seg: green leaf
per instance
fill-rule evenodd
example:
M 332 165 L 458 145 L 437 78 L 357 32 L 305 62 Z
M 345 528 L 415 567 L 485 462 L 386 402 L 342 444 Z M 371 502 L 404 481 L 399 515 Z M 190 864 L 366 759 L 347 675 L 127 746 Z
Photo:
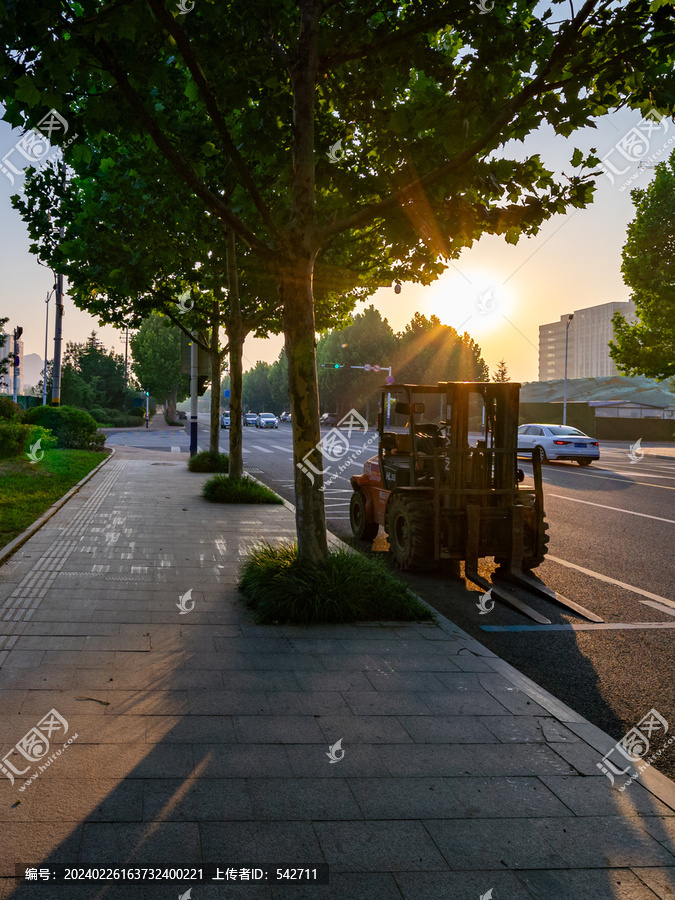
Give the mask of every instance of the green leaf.
M 16 81 L 17 87 L 15 94 L 16 100 L 24 103 L 31 107 L 37 106 L 40 102 L 41 97 L 40 93 L 35 86 L 34 81 L 28 76 L 23 76 Z
M 574 151 L 571 162 L 572 166 L 577 167 L 581 165 L 583 158 L 583 154 L 580 149 L 576 148 Z

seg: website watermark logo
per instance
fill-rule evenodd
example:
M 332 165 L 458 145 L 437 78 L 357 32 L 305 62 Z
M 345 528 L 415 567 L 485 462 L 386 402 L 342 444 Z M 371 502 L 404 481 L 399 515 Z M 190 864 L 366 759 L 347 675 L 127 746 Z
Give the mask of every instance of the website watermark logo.
M 491 12 L 494 8 L 495 3 L 494 0 L 490 3 L 486 0 L 478 0 L 477 6 L 481 15 Z
M 493 289 L 491 288 L 481 293 L 476 301 L 476 307 L 481 315 L 489 314 L 495 310 L 497 303 Z
M 339 762 L 344 758 L 345 752 L 342 748 L 342 737 L 333 746 L 329 746 L 329 750 L 326 754 L 329 758 L 329 763 L 332 764 Z
M 194 609 L 195 603 L 192 599 L 192 587 L 179 598 L 179 602 L 176 604 L 179 610 L 180 615 L 186 614 L 190 612 Z
M 641 437 L 635 443 L 631 445 L 628 455 L 630 459 L 630 464 L 635 464 L 641 461 L 644 456 L 644 452 L 641 447 Z
M 493 894 L 493 890 L 491 887 L 486 893 L 480 896 L 479 900 L 492 900 Z
M 192 310 L 194 306 L 194 302 L 191 298 L 191 293 L 188 289 L 180 296 L 177 302 L 177 308 L 180 313 L 183 314 Z
M 354 429 L 363 430 L 364 434 L 368 431 L 368 423 L 356 410 L 352 409 L 331 429 L 322 438 L 303 458 L 301 462 L 297 463 L 297 467 L 308 477 L 314 486 L 316 474 L 324 476 L 329 473 L 331 464 L 340 463 L 337 471 L 326 480 L 321 487 L 322 491 L 339 477 L 359 455 L 363 453 L 372 442 L 377 440 L 377 434 L 367 440 L 362 448 L 349 454 L 350 447 L 349 440 Z M 313 456 L 319 456 L 323 462 L 329 464 L 324 468 L 318 468 L 312 460 Z M 346 428 L 347 434 L 343 433 Z
M 177 7 L 181 15 L 189 13 L 194 8 L 195 4 L 193 1 L 190 5 L 189 0 L 179 0 Z
M 31 445 L 27 454 L 26 454 L 31 464 L 35 464 L 40 461 L 41 461 L 44 456 L 44 450 L 41 449 L 41 437 L 35 443 Z
M 492 589 L 490 589 L 482 595 L 476 605 L 478 608 L 481 615 L 490 613 L 494 608 L 495 602 L 492 598 Z
M 339 162 L 344 158 L 345 152 L 341 149 L 342 145 L 342 141 L 340 138 L 335 144 L 331 146 L 327 154 L 329 159 L 330 163 L 335 163 Z
M 653 148 L 657 138 L 665 137 L 669 129 L 668 120 L 655 110 L 651 108 L 642 118 L 637 125 L 630 129 L 601 160 L 600 164 L 604 173 L 609 179 L 611 184 L 615 185 L 615 176 L 623 176 L 635 166 L 639 167 L 631 178 L 620 187 L 621 192 L 638 176 L 644 165 L 663 153 L 665 148 L 675 140 L 675 136 L 670 137 L 662 146 L 648 155 Z
M 25 775 L 37 764 L 44 759 L 44 764 L 38 765 L 38 771 L 26 779 L 26 783 L 18 789 L 22 791 L 37 778 L 52 762 L 56 760 L 78 735 L 74 735 L 48 758 L 51 747 L 56 740 L 61 741 L 68 732 L 69 726 L 67 720 L 52 708 L 36 725 L 28 731 L 0 761 L 0 772 L 10 779 L 10 784 L 14 785 L 15 775 L 20 777 Z M 23 765 L 24 760 L 30 764 L 21 770 L 16 766 Z M 19 758 L 10 759 L 18 754 Z
M 650 766 L 653 761 L 675 740 L 674 735 L 644 763 L 638 767 L 637 763 L 645 758 L 650 751 L 650 741 L 654 735 L 665 734 L 669 731 L 668 723 L 655 709 L 651 709 L 645 716 L 618 741 L 596 766 L 607 776 L 613 786 L 616 775 L 627 775 L 633 769 L 628 780 L 619 790 L 623 790 L 639 777 L 640 773 Z M 625 768 L 618 768 L 621 764 Z M 614 753 L 614 758 L 610 759 Z M 624 765 L 627 760 L 628 764 Z
M 16 158 L 20 168 L 9 158 L 16 152 L 23 156 L 28 165 L 38 168 L 49 157 L 49 153 L 52 148 L 50 141 L 54 134 L 67 134 L 69 127 L 68 122 L 56 110 L 52 109 L 40 120 L 35 128 L 23 134 L 13 148 L 8 151 L 0 162 L 0 170 L 14 186 L 16 175 L 22 176 L 27 165 Z M 75 134 L 65 143 L 61 145 L 61 150 L 70 145 L 79 135 Z

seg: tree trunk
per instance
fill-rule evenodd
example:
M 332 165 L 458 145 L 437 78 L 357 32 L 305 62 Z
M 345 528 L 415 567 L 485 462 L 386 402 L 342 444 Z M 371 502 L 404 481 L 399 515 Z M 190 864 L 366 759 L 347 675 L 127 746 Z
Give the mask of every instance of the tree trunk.
M 243 382 L 242 371 L 243 344 L 245 335 L 242 323 L 237 269 L 235 236 L 232 230 L 228 228 L 227 241 L 228 303 L 229 310 L 228 323 L 228 333 L 230 368 L 230 423 L 229 446 L 229 474 L 231 478 L 240 479 L 243 473 L 242 444 L 243 440 L 242 397 Z
M 280 271 L 283 305 L 283 319 L 288 370 L 290 402 L 292 417 L 296 511 L 296 524 L 299 553 L 302 558 L 309 561 L 320 561 L 328 555 L 322 473 L 324 467 L 322 453 L 318 447 L 320 439 L 318 386 L 315 350 L 315 330 L 312 288 L 312 260 L 304 260 L 302 264 Z
M 174 388 L 166 399 L 166 411 L 169 422 L 174 422 L 177 418 L 177 412 L 176 408 L 177 404 L 177 388 Z
M 214 299 L 212 309 L 211 324 L 210 359 L 211 367 L 211 400 L 210 423 L 210 454 L 219 454 L 220 442 L 220 409 L 221 387 L 221 360 L 219 344 L 219 331 L 220 313 L 218 301 Z

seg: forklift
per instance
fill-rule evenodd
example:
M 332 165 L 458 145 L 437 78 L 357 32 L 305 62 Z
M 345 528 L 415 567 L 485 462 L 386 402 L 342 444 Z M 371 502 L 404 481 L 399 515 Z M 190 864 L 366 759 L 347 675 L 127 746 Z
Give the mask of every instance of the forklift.
M 457 572 L 463 560 L 466 578 L 539 623 L 550 621 L 505 589 L 492 583 L 478 573 L 478 558 L 494 557 L 502 577 L 597 623 L 603 619 L 535 580 L 529 571 L 542 564 L 548 549 L 548 532 L 543 503 L 542 460 L 539 448 L 518 451 L 519 383 L 441 382 L 435 385 L 394 384 L 381 389 L 378 423 L 378 454 L 365 462 L 363 474 L 351 477 L 350 523 L 355 538 L 372 542 L 383 525 L 395 563 L 404 570 L 431 571 L 443 560 L 453 561 Z M 532 455 L 533 487 L 524 487 L 524 472 L 518 468 L 518 455 Z

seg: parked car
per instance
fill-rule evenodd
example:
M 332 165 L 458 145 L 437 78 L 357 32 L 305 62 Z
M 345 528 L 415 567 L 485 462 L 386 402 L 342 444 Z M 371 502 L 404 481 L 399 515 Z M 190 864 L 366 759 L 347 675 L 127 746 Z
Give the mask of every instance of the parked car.
M 278 428 L 279 420 L 274 414 L 268 413 L 260 413 L 257 417 L 255 423 L 256 427 L 261 428 Z
M 187 412 L 183 410 L 178 410 L 177 415 L 179 420 L 187 420 L 188 416 L 187 417 Z
M 279 417 L 279 421 L 282 422 L 290 422 L 291 420 L 291 413 L 286 411 L 283 411 Z
M 255 413 L 249 412 L 244 415 L 243 420 L 243 425 L 247 426 L 256 425 L 257 416 Z
M 556 460 L 566 460 L 575 461 L 581 466 L 587 466 L 600 458 L 599 443 L 578 429 L 570 426 L 549 424 L 526 424 L 518 427 L 518 450 L 529 450 L 538 447 L 543 451 L 543 461 Z
M 325 426 L 332 427 L 337 426 L 339 420 L 337 414 L 325 413 L 320 417 L 320 424 Z
M 230 428 L 230 415 L 229 411 L 221 413 L 221 428 Z

